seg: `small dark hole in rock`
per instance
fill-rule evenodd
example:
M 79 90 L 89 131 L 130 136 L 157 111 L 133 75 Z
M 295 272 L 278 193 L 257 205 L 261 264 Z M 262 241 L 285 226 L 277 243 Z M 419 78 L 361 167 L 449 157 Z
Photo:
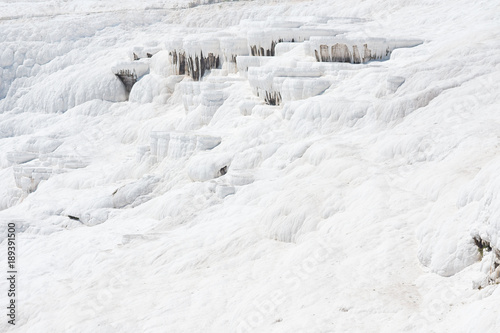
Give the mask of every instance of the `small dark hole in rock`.
M 486 251 L 490 251 L 492 250 L 491 246 L 489 242 L 482 239 L 478 236 L 475 236 L 473 239 L 476 246 L 481 250 L 485 249 Z

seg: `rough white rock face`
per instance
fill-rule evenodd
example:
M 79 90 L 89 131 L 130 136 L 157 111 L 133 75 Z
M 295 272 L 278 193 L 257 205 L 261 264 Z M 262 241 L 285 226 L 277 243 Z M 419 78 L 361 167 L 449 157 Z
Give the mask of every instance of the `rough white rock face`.
M 214 115 L 228 97 L 224 90 L 224 89 L 229 87 L 234 83 L 229 80 L 226 82 L 219 82 L 215 81 L 201 82 L 186 81 L 181 83 L 180 88 L 183 94 L 182 97 L 184 107 L 187 112 L 194 112 L 198 115 L 199 126 L 206 125 L 210 122 Z
M 151 139 L 150 146 L 150 152 L 160 160 L 166 157 L 167 155 L 170 138 L 170 133 L 165 131 L 155 131 L 150 134 Z
M 0 332 L 491 332 L 499 332 L 500 235 L 499 162 L 500 39 L 498 35 L 499 1 L 460 0 L 418 1 L 338 0 L 334 1 L 88 0 L 0 2 L 0 248 L 6 249 L 7 223 L 16 223 L 18 283 L 16 326 L 0 320 Z M 0 293 L 9 289 L 8 280 L 1 278 Z
M 2 106 L 2 110 L 7 111 L 17 107 L 27 112 L 56 113 L 64 112 L 76 106 L 95 99 L 99 99 L 113 102 L 117 102 L 126 100 L 126 91 L 123 85 L 117 77 L 107 69 L 101 68 L 91 68 L 80 72 L 72 72 L 62 70 L 46 78 L 44 82 L 52 82 L 54 85 L 52 89 L 47 90 L 40 84 L 32 86 L 29 90 L 24 92 L 19 98 L 3 100 Z
M 137 80 L 147 73 L 149 72 L 149 62 L 143 61 L 134 61 L 140 59 L 138 58 L 133 61 L 123 61 L 115 63 L 111 68 L 111 70 L 120 80 L 123 84 L 127 93 L 131 94 L 130 93 Z M 146 81 L 151 81 L 147 79 Z M 145 99 L 148 100 L 148 98 Z
M 249 53 L 248 46 L 248 42 L 247 38 L 234 36 L 229 37 L 223 37 L 219 38 L 220 46 L 221 51 L 223 55 L 223 63 L 222 68 L 231 73 L 235 73 L 238 71 L 237 58 L 239 56 L 247 56 Z
M 16 185 L 26 193 L 34 192 L 37 188 L 41 181 L 49 179 L 53 172 L 52 168 L 35 167 L 31 167 L 17 166 L 14 170 Z
M 151 58 L 162 49 L 158 46 L 134 46 L 130 52 L 130 56 L 131 60 L 137 60 L 145 58 Z
M 248 79 L 250 84 L 254 89 L 255 94 L 262 97 L 269 105 L 278 105 L 283 102 L 304 99 L 315 96 L 321 93 L 329 87 L 331 83 L 329 79 L 321 79 L 322 73 L 319 69 L 303 67 L 296 67 L 296 64 L 291 64 L 291 67 L 275 67 L 270 65 L 261 67 L 250 67 L 248 73 Z
M 190 178 L 194 181 L 205 181 L 223 176 L 224 176 L 230 164 L 231 160 L 230 154 L 223 153 L 221 154 L 199 155 L 192 159 L 188 167 L 188 174 Z
M 387 78 L 387 80 L 386 87 L 388 92 L 391 93 L 395 93 L 400 86 L 405 82 L 405 78 L 404 77 L 396 76 L 391 76 Z
M 129 101 L 139 103 L 150 103 L 154 101 L 158 103 L 165 103 L 171 95 L 173 91 L 169 86 L 170 80 L 154 74 L 148 74 L 143 77 L 134 84 L 130 92 Z
M 306 27 L 292 28 L 271 27 L 273 28 L 261 28 L 248 31 L 248 41 L 250 48 L 250 54 L 253 56 L 275 56 L 275 49 L 278 43 L 285 42 L 300 43 L 310 39 L 313 36 L 328 36 L 332 37 L 342 32 L 329 29 L 321 29 Z M 293 23 L 296 25 L 300 26 L 300 23 Z
M 20 164 L 31 161 L 37 157 L 37 154 L 30 152 L 9 152 L 6 157 L 9 162 L 17 164 Z
M 150 73 L 158 75 L 164 77 L 168 77 L 171 75 L 177 75 L 172 67 L 172 63 L 170 59 L 170 55 L 169 51 L 163 49 L 158 52 L 152 56 L 150 64 Z
M 112 65 L 111 69 L 114 74 L 118 75 L 123 72 L 127 72 L 134 73 L 137 77 L 141 77 L 149 71 L 149 62 L 143 61 L 119 61 Z
M 323 92 L 331 86 L 331 81 L 327 79 L 307 78 L 293 78 L 287 78 L 282 82 L 281 91 L 282 100 L 286 102 L 286 101 L 290 101 L 306 99 L 310 97 L 316 96 Z
M 180 132 L 180 133 L 160 131 L 155 131 L 150 134 L 151 139 L 150 146 L 150 152 L 160 160 L 166 157 L 174 159 L 188 157 L 196 151 L 211 150 L 222 142 L 220 137 L 203 134 L 199 134 Z
M 272 58 L 267 57 L 253 56 L 238 56 L 236 60 L 237 64 L 238 70 L 240 74 L 245 75 L 249 68 L 252 67 L 257 67 L 262 66 L 272 61 Z

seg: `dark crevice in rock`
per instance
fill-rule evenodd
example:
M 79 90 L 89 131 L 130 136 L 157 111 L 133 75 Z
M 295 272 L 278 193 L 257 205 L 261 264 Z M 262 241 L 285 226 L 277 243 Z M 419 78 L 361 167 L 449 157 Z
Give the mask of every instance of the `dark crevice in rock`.
M 275 91 L 267 92 L 266 90 L 264 99 L 266 103 L 266 104 L 275 106 L 276 105 L 280 105 L 282 100 L 280 92 L 273 92 Z
M 319 54 L 317 50 L 314 50 L 315 54 L 315 59 L 316 57 L 317 62 L 321 62 L 322 61 Z
M 202 51 L 200 55 L 201 56 L 195 55 L 194 58 L 190 55 L 187 59 L 187 73 L 194 81 L 198 81 L 204 76 L 206 72 L 212 69 L 220 69 L 221 65 L 219 55 L 214 55 L 213 53 L 209 53 L 205 58 Z
M 228 168 L 228 166 L 225 166 L 219 170 L 219 174 L 220 176 L 224 176 L 227 172 Z
M 295 39 L 293 38 L 289 40 L 285 40 L 281 38 L 276 41 L 272 41 L 269 49 L 264 49 L 264 47 L 259 47 L 255 45 L 250 46 L 250 54 L 253 56 L 275 56 L 275 49 L 277 44 L 283 42 L 294 42 Z
M 333 58 L 332 59 L 333 62 L 350 62 L 351 60 L 351 54 L 346 44 L 340 44 L 336 43 L 331 49 Z
M 491 264 L 488 276 L 484 284 L 480 285 L 479 288 L 480 289 L 488 284 L 500 284 L 500 250 L 491 245 L 489 241 L 481 238 L 481 237 L 477 235 L 473 237 L 474 244 L 478 247 L 481 258 L 482 258 L 484 254 L 484 249 L 488 252 L 492 252 L 491 257 Z
M 170 60 L 173 65 L 174 65 L 175 69 L 175 75 L 185 75 L 186 61 L 185 53 L 183 52 L 177 52 L 176 50 L 172 50 L 174 51 L 169 52 Z
M 353 56 L 352 63 L 357 64 L 359 64 L 363 62 L 363 60 L 361 59 L 357 45 L 355 45 L 352 47 L 353 51 Z M 366 44 L 365 45 L 366 47 Z
M 331 62 L 331 58 L 328 50 L 328 46 L 326 45 L 320 45 L 320 51 L 321 61 L 324 62 Z
M 134 71 L 126 70 L 120 70 L 116 75 L 124 85 L 127 93 L 127 99 L 129 94 L 133 86 L 137 81 L 137 76 L 135 70 Z
M 475 236 L 473 239 L 475 244 L 478 248 L 482 255 L 483 250 L 490 251 L 492 250 L 492 248 L 489 242 L 482 239 L 478 236 Z
M 186 70 L 186 60 L 185 55 L 186 54 L 183 53 L 179 54 L 179 75 L 184 75 Z

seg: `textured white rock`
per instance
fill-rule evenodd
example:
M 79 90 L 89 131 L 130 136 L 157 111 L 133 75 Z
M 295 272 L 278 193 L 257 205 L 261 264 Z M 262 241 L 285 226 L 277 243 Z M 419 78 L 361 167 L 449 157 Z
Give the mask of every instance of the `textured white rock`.
M 170 139 L 170 133 L 165 131 L 153 131 L 155 132 L 151 132 L 150 137 L 151 139 L 150 144 L 151 150 L 150 148 L 151 153 L 157 157 L 160 160 L 166 157 L 168 152 L 168 148 Z
M 200 150 L 209 150 L 214 148 L 221 143 L 221 137 L 206 135 L 201 134 L 196 136 L 197 140 L 197 149 Z
M 220 47 L 221 51 L 223 55 L 223 63 L 222 68 L 226 70 L 230 73 L 235 73 L 238 71 L 237 60 L 237 56 L 246 56 L 249 54 L 248 43 L 248 39 L 241 37 L 232 36 L 230 37 L 219 37 Z
M 171 95 L 172 91 L 168 86 L 169 80 L 158 75 L 152 74 L 145 75 L 133 85 L 132 89 L 129 96 L 129 101 L 139 103 L 150 103 L 154 101 L 158 103 L 165 103 Z
M 270 62 L 274 59 L 268 57 L 248 56 L 239 56 L 236 58 L 238 70 L 238 72 L 245 77 L 247 72 L 250 67 L 259 67 L 264 65 Z
M 151 58 L 157 53 L 162 50 L 161 49 L 161 48 L 157 46 L 134 46 L 130 52 L 131 61 L 132 60 L 137 60 L 133 58 L 135 57 L 140 59 L 145 58 Z
M 50 168 L 37 167 L 21 166 L 14 166 L 14 174 L 16 185 L 26 193 L 30 193 L 36 191 L 37 188 L 41 181 L 49 179 L 53 173 L 53 170 Z
M 123 186 L 118 189 L 114 192 L 112 196 L 113 208 L 122 208 L 129 205 L 133 206 L 136 201 L 144 202 L 139 200 L 146 195 L 151 193 L 159 180 L 157 177 L 151 176 L 146 176 L 137 181 Z
M 241 186 L 250 184 L 254 182 L 255 181 L 254 177 L 251 173 L 247 172 L 237 171 L 236 172 L 232 172 L 228 174 L 227 179 L 228 183 L 234 186 Z
M 19 316 L 15 328 L 1 320 L 1 332 L 200 332 L 281 332 L 499 332 L 498 268 L 493 249 L 498 247 L 498 213 L 499 73 L 498 4 L 494 1 L 463 0 L 378 2 L 374 0 L 300 1 L 192 1 L 168 0 L 56 1 L 0 2 L 0 57 L 8 47 L 13 51 L 13 63 L 0 69 L 0 221 L 17 222 L 19 250 Z M 275 57 L 236 57 L 239 74 L 231 71 L 227 50 L 241 52 L 249 30 L 285 33 L 310 30 L 348 31 L 341 38 L 358 43 L 379 35 L 388 41 L 414 37 L 427 41 L 416 47 L 395 49 L 388 58 L 363 64 L 316 62 L 312 38 L 330 38 L 309 32 L 310 41 L 275 44 Z M 219 67 L 206 72 L 196 83 L 181 70 L 184 38 L 196 41 L 219 40 Z M 131 102 L 109 65 L 130 54 L 135 46 L 163 49 L 149 58 L 150 70 L 136 84 Z M 251 81 L 280 93 L 284 103 L 279 107 L 264 104 L 246 78 L 248 67 L 261 67 Z M 31 152 L 38 158 L 14 166 L 8 159 L 8 152 Z M 472 238 L 477 236 L 492 245 L 481 253 Z M 0 242 L 5 245 L 6 223 L 0 223 Z M 155 88 L 170 90 L 166 101 Z M 0 290 L 8 290 L 7 280 L 1 279 Z M 174 49 L 179 60 L 173 65 Z
M 320 29 L 308 27 L 300 28 L 289 28 L 283 29 L 274 27 L 272 28 L 261 28 L 249 31 L 247 35 L 250 48 L 250 54 L 254 56 L 275 56 L 275 48 L 278 43 L 285 42 L 294 42 L 299 43 L 308 40 L 313 36 L 327 36 L 332 37 L 342 32 L 329 29 Z
M 232 82 L 225 82 L 225 80 L 221 82 L 201 82 L 185 81 L 181 82 L 179 86 L 182 92 L 182 98 L 185 110 L 188 111 L 192 111 L 200 105 L 203 105 L 207 113 L 207 117 L 211 117 L 210 113 L 213 117 L 213 114 L 217 109 L 223 103 L 225 98 L 222 90 L 230 86 Z
M 212 179 L 217 178 L 223 175 L 221 171 L 225 168 L 229 167 L 231 160 L 231 155 L 226 153 L 213 153 L 209 154 L 201 154 L 191 159 L 187 169 L 188 175 L 191 180 L 203 182 Z
M 150 133 L 150 150 L 153 155 L 157 157 L 158 161 L 166 157 L 175 159 L 188 157 L 196 151 L 203 151 L 212 149 L 221 143 L 221 138 L 219 137 L 206 134 L 198 134 L 187 132 L 177 132 L 155 131 Z
M 216 193 L 218 197 L 222 199 L 230 195 L 232 195 L 235 193 L 235 189 L 233 186 L 223 185 L 218 185 L 216 188 Z
M 400 86 L 404 83 L 405 79 L 404 77 L 396 76 L 389 76 L 387 79 L 386 87 L 389 92 L 391 93 L 395 93 Z
M 280 90 L 281 92 L 282 99 L 284 102 L 297 100 L 306 99 L 310 97 L 316 96 L 325 91 L 331 85 L 331 81 L 327 79 L 313 78 L 286 78 L 283 82 Z
M 280 67 L 264 66 L 262 67 L 250 67 L 248 73 L 248 79 L 256 94 L 264 99 L 270 104 L 281 104 L 282 101 L 289 101 L 308 98 L 317 95 L 325 90 L 330 85 L 330 81 L 326 79 L 319 79 L 322 73 L 318 69 L 302 67 Z M 286 94 L 285 98 L 282 97 Z
M 158 75 L 163 77 L 167 77 L 170 75 L 174 74 L 171 63 L 170 58 L 169 51 L 165 50 L 161 50 L 152 56 L 150 64 L 150 73 Z
M 220 90 L 214 90 L 212 91 L 208 90 L 204 91 L 200 94 L 201 114 L 201 120 L 203 124 L 208 124 L 214 115 L 215 113 L 224 102 L 225 99 L 224 92 Z
M 275 56 L 282 56 L 287 53 L 296 48 L 298 48 L 302 46 L 303 44 L 294 43 L 290 42 L 281 42 L 277 44 L 275 48 Z
M 186 52 L 186 55 L 191 57 L 200 56 L 202 52 L 206 56 L 210 53 L 219 54 L 221 50 L 219 38 L 216 37 L 209 34 L 205 35 L 193 35 L 183 38 L 183 48 Z
M 38 157 L 38 155 L 34 153 L 30 152 L 11 152 L 7 153 L 7 160 L 12 163 L 21 164 L 32 160 Z
M 3 51 L 0 55 L 0 67 L 7 67 L 11 66 L 14 62 L 14 53 L 12 49 L 11 48 L 7 48 L 3 50 Z

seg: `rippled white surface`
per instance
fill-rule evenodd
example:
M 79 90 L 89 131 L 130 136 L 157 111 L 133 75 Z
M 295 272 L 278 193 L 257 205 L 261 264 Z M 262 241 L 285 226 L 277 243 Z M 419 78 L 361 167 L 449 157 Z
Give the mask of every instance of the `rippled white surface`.
M 18 232 L 18 324 L 11 328 L 4 318 L 0 330 L 9 332 L 496 332 L 500 330 L 498 285 L 484 283 L 490 274 L 494 249 L 500 249 L 500 3 L 497 1 L 230 1 L 188 8 L 189 1 L 0 1 L 0 252 L 4 264 L 6 223 L 16 221 Z M 316 62 L 313 42 L 284 44 L 275 48 L 279 57 L 249 58 L 242 46 L 245 39 L 257 45 L 269 45 L 269 35 L 298 40 L 318 29 L 319 41 L 327 30 L 343 32 L 352 45 L 375 38 L 423 43 L 409 48 L 395 48 L 385 61 L 371 61 L 365 64 Z M 221 52 L 221 69 L 207 72 L 200 83 L 176 74 L 169 61 L 169 48 L 185 47 L 189 55 Z M 138 80 L 129 95 L 115 74 L 118 69 L 138 70 Z M 480 237 L 494 248 L 481 257 L 472 237 Z M 271 106 L 264 103 L 264 93 L 281 94 L 282 105 Z M 376 39 L 375 49 L 380 53 L 384 40 Z M 2 295 L 8 287 L 5 279 L 0 280 Z M 242 56 L 237 66 L 228 55 Z M 134 64 L 134 52 L 143 64 Z

